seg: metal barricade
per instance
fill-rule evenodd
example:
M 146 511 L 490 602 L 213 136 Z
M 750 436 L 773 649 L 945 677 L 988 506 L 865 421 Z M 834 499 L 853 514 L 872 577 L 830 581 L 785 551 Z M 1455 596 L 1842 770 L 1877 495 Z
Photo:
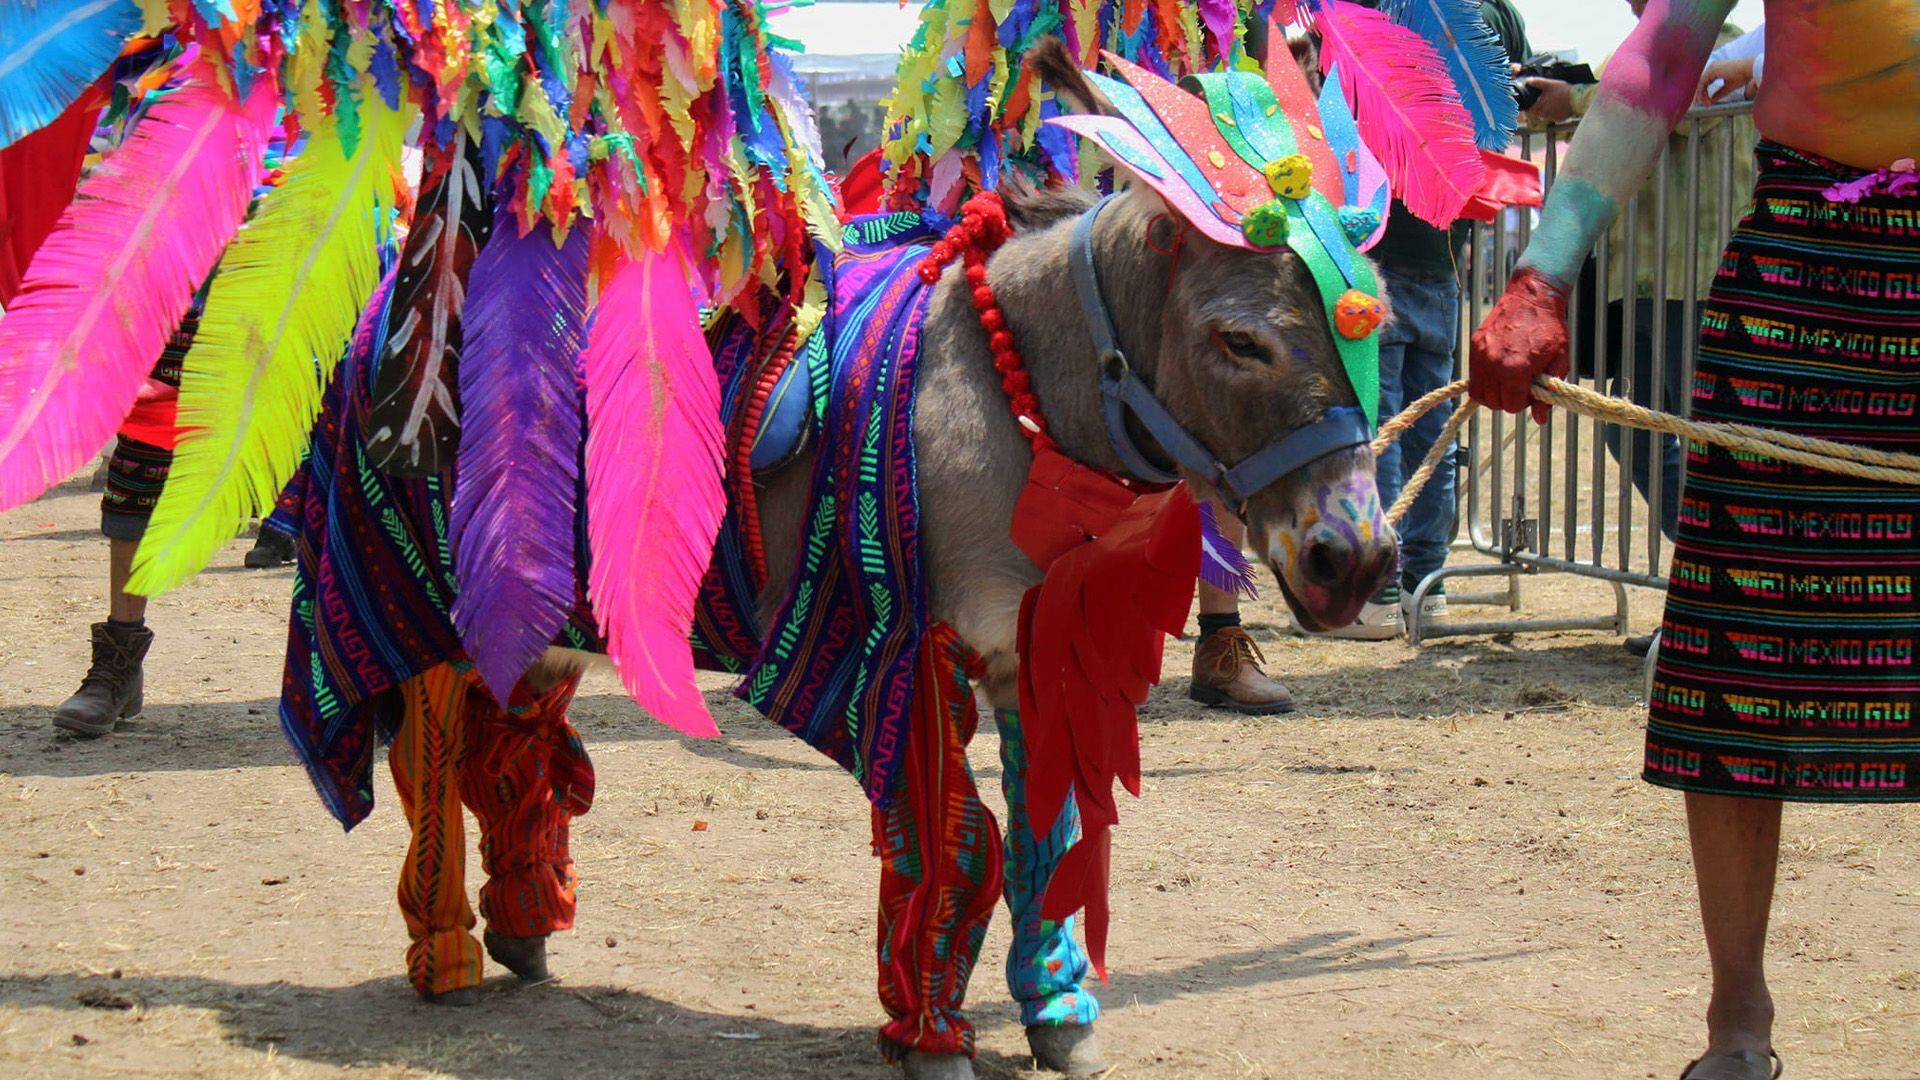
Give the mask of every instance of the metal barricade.
M 1494 562 L 1452 563 L 1424 579 L 1415 590 L 1405 626 L 1409 642 L 1459 635 L 1588 629 L 1627 633 L 1628 585 L 1664 591 L 1667 535 L 1657 518 L 1676 516 L 1682 497 L 1679 480 L 1685 447 L 1668 439 L 1556 411 L 1543 426 L 1528 419 L 1478 410 L 1457 449 L 1455 555 L 1475 550 Z M 1751 195 L 1751 105 L 1693 110 L 1672 137 L 1649 186 L 1630 202 L 1608 235 L 1596 245 L 1569 315 L 1574 357 L 1571 381 L 1663 411 L 1689 413 L 1700 304 L 1729 234 Z M 1456 366 L 1465 373 L 1470 332 L 1485 319 L 1532 231 L 1534 212 L 1509 211 L 1493 224 L 1475 223 L 1462 265 L 1462 313 Z M 1610 585 L 1612 602 L 1605 614 L 1522 616 L 1521 578 L 1544 573 L 1571 574 Z M 1449 605 L 1497 605 L 1507 607 L 1507 618 L 1459 618 L 1423 625 L 1419 605 L 1442 581 L 1500 578 L 1500 589 L 1470 593 L 1447 590 Z M 1518 151 L 1539 164 L 1550 191 L 1575 124 L 1521 135 Z

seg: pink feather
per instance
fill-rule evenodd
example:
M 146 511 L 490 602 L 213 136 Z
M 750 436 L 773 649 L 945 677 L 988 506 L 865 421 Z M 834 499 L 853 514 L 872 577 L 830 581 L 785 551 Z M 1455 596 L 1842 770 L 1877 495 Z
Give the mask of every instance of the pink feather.
M 0 323 L 0 510 L 30 501 L 81 466 L 108 441 L 129 410 L 172 331 L 242 222 L 252 190 L 262 177 L 265 140 L 272 123 L 275 97 L 268 80 L 259 80 L 245 104 L 198 73 L 195 79 L 166 94 L 136 126 L 131 136 L 84 184 L 26 271 L 21 291 Z
M 1340 0 L 1313 0 L 1309 5 L 1313 26 L 1321 36 L 1320 58 L 1323 71 L 1339 63 L 1343 87 L 1365 142 L 1385 167 L 1395 193 L 1412 213 L 1437 226 L 1450 225 L 1481 186 L 1485 173 L 1475 141 L 1474 123 L 1459 98 L 1443 60 L 1423 38 L 1376 11 Z
M 608 651 L 630 695 L 655 718 L 688 735 L 719 735 L 696 682 L 689 637 L 697 595 L 724 511 L 719 389 L 702 330 L 683 242 L 677 239 L 669 249 L 624 261 L 603 285 L 584 355 L 589 425 L 586 450 L 588 527 L 591 556 L 589 592 Z

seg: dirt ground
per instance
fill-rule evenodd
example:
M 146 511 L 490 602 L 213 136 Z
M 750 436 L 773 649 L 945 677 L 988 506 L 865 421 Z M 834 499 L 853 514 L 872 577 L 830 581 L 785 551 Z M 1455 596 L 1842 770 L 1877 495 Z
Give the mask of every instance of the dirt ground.
M 419 1005 L 403 978 L 404 931 L 392 895 L 406 834 L 383 770 L 375 816 L 349 836 L 325 813 L 274 722 L 290 571 L 244 571 L 236 543 L 197 581 L 153 606 L 146 713 L 98 743 L 56 741 L 47 720 L 84 670 L 87 624 L 102 612 L 105 551 L 91 494 L 68 491 L 0 516 L 0 898 L 0 1071 L 16 1076 L 885 1077 L 872 1047 L 874 866 L 865 804 L 844 774 L 710 685 L 724 740 L 682 740 L 642 716 L 604 672 L 591 676 L 575 712 L 600 771 L 599 799 L 574 834 L 583 881 L 578 928 L 554 943 L 555 983 L 525 988 L 494 970 L 481 1006 L 455 1011 Z M 1302 703 L 1284 719 L 1235 720 L 1188 705 L 1181 677 L 1158 689 L 1142 720 L 1145 797 L 1126 803 L 1114 853 L 1115 914 L 1102 1034 L 1117 1077 L 1671 1077 L 1699 1046 L 1706 982 L 1677 797 L 1640 783 L 1639 668 L 1607 634 L 1572 633 L 1442 641 L 1424 648 L 1288 640 L 1276 604 L 1262 600 L 1249 621 Z M 1792 809 L 1770 955 L 1780 1014 L 1778 1045 L 1795 1077 L 1920 1076 L 1920 810 Z M 999 975 L 1007 943 L 1003 915 L 990 934 L 973 992 L 983 1077 L 1027 1077 L 1024 1041 Z M 1529 613 L 1594 613 L 1611 604 L 1603 586 L 1541 577 L 1524 585 Z M 982 786 L 997 792 L 997 749 L 990 723 L 973 748 Z M 1635 625 L 1657 619 L 1657 596 L 1635 595 Z M 1174 643 L 1168 669 L 1183 676 L 1190 648 Z

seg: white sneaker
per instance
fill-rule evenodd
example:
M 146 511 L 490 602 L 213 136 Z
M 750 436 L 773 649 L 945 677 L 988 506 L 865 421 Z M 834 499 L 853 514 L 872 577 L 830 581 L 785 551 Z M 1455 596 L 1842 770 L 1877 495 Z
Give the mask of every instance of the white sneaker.
M 1402 637 L 1403 627 L 1400 591 L 1395 587 L 1390 587 L 1367 602 L 1354 622 L 1348 626 L 1324 632 L 1315 636 L 1340 640 L 1381 641 Z
M 1419 616 L 1422 623 L 1427 624 L 1445 621 L 1449 618 L 1449 609 L 1444 584 L 1437 584 L 1421 601 L 1419 607 Z M 1403 590 L 1400 602 L 1404 619 L 1411 619 L 1413 615 L 1413 592 Z

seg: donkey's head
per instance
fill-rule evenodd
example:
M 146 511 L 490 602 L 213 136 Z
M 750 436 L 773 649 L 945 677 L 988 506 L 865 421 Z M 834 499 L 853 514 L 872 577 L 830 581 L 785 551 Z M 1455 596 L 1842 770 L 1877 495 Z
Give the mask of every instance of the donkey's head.
M 1138 182 L 1098 213 L 1092 243 L 1103 266 L 1141 266 L 1140 251 L 1154 269 L 1131 280 L 1103 273 L 1101 287 L 1121 338 L 1132 337 L 1128 361 L 1180 428 L 1230 472 L 1205 476 L 1174 445 L 1180 438 L 1132 416 L 1128 430 L 1151 467 L 1172 465 L 1201 492 L 1212 492 L 1247 522 L 1252 549 L 1271 567 L 1298 623 L 1310 631 L 1345 626 L 1395 572 L 1398 551 L 1375 486 L 1373 454 L 1364 446 L 1365 424 L 1328 318 L 1322 292 L 1306 260 L 1289 248 L 1258 250 L 1217 242 L 1173 212 L 1158 192 Z M 1113 114 L 1111 105 L 1062 49 L 1046 49 L 1035 60 L 1040 73 L 1076 111 Z M 1314 443 L 1343 447 L 1322 457 Z

